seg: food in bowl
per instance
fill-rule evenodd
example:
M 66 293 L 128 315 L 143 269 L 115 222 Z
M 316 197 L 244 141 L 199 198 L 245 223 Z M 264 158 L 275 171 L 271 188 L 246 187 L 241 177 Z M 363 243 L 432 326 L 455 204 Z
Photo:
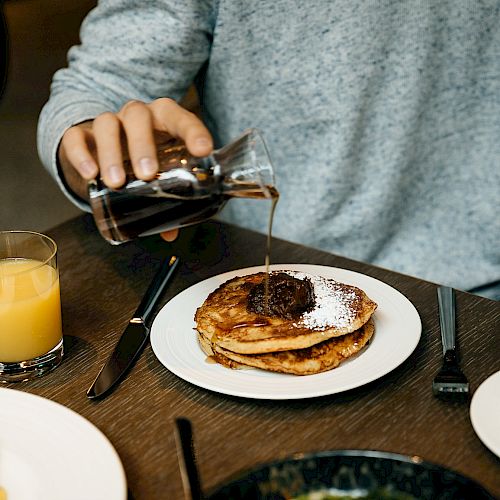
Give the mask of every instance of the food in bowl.
M 416 456 L 406 456 L 377 450 L 333 450 L 299 455 L 259 465 L 252 469 L 239 474 L 218 487 L 208 495 L 208 500 L 301 500 L 312 500 L 368 498 L 403 500 L 411 499 L 438 500 L 495 500 L 493 496 L 479 484 L 471 479 L 454 471 L 426 461 Z

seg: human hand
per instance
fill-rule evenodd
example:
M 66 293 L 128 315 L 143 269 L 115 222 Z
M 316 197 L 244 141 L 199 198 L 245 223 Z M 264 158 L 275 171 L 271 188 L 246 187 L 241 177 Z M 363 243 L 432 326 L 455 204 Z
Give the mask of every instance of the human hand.
M 124 157 L 130 158 L 134 174 L 138 179 L 147 180 L 153 179 L 158 171 L 158 160 L 156 155 L 155 134 L 163 133 L 183 140 L 189 152 L 195 156 L 206 156 L 213 150 L 213 143 L 210 133 L 198 117 L 182 107 L 170 98 L 161 98 L 146 104 L 139 101 L 128 101 L 118 113 L 107 112 L 98 116 L 92 121 L 85 122 L 67 129 L 62 139 L 59 150 L 59 160 L 63 174 L 70 188 L 78 195 L 87 199 L 87 182 L 99 175 L 104 183 L 111 188 L 119 188 L 125 183 L 126 177 L 123 162 Z M 171 242 L 178 235 L 176 230 L 163 233 L 162 237 Z

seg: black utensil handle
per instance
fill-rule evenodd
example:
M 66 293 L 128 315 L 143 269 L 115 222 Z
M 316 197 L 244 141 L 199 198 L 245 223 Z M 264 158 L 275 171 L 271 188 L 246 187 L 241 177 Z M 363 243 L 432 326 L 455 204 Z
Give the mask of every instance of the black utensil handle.
M 160 267 L 146 291 L 141 302 L 138 307 L 134 315 L 134 318 L 142 319 L 144 323 L 146 323 L 152 310 L 155 306 L 158 299 L 166 286 L 170 280 L 173 273 L 179 262 L 178 257 L 173 256 L 167 261 L 163 261 L 160 266 Z
M 456 342 L 455 325 L 455 297 L 453 288 L 441 286 L 437 289 L 438 297 L 440 324 L 443 352 L 444 353 L 450 350 L 454 350 Z
M 194 450 L 192 426 L 189 420 L 183 417 L 175 419 L 176 431 L 176 443 L 178 451 L 179 464 L 186 500 L 203 500 L 197 464 Z

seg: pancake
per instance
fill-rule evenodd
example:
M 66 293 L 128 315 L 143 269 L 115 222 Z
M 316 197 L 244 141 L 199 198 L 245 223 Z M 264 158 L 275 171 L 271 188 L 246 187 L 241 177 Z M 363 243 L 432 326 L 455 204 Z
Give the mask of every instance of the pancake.
M 293 271 L 282 271 L 300 280 L 309 279 L 313 286 L 315 303 L 313 307 L 295 318 L 262 315 L 248 310 L 248 295 L 255 285 L 261 284 L 267 275 L 263 272 L 231 279 L 212 292 L 195 313 L 196 329 L 206 340 L 222 349 L 241 354 L 258 354 L 307 348 L 329 339 L 351 333 L 361 328 L 370 318 L 377 306 L 361 289 L 326 278 Z M 281 272 L 276 270 L 272 274 Z
M 342 362 L 361 351 L 373 336 L 374 330 L 373 319 L 369 319 L 361 328 L 351 333 L 324 341 L 307 348 L 270 353 L 245 355 L 232 352 L 212 343 L 200 333 L 197 337 L 205 354 L 224 366 L 231 368 L 253 367 L 276 372 L 298 375 L 309 375 L 330 370 L 336 367 Z

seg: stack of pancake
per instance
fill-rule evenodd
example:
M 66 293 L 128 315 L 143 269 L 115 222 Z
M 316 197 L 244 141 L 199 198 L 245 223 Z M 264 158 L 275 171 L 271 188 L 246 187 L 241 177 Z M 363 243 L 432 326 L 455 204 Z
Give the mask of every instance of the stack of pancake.
M 205 354 L 224 366 L 231 368 L 253 367 L 277 372 L 301 375 L 314 374 L 332 369 L 364 348 L 374 334 L 374 323 L 372 317 L 377 305 L 359 288 L 322 277 L 294 271 L 274 271 L 268 275 L 263 273 L 236 277 L 227 281 L 209 295 L 195 315 L 199 343 Z

